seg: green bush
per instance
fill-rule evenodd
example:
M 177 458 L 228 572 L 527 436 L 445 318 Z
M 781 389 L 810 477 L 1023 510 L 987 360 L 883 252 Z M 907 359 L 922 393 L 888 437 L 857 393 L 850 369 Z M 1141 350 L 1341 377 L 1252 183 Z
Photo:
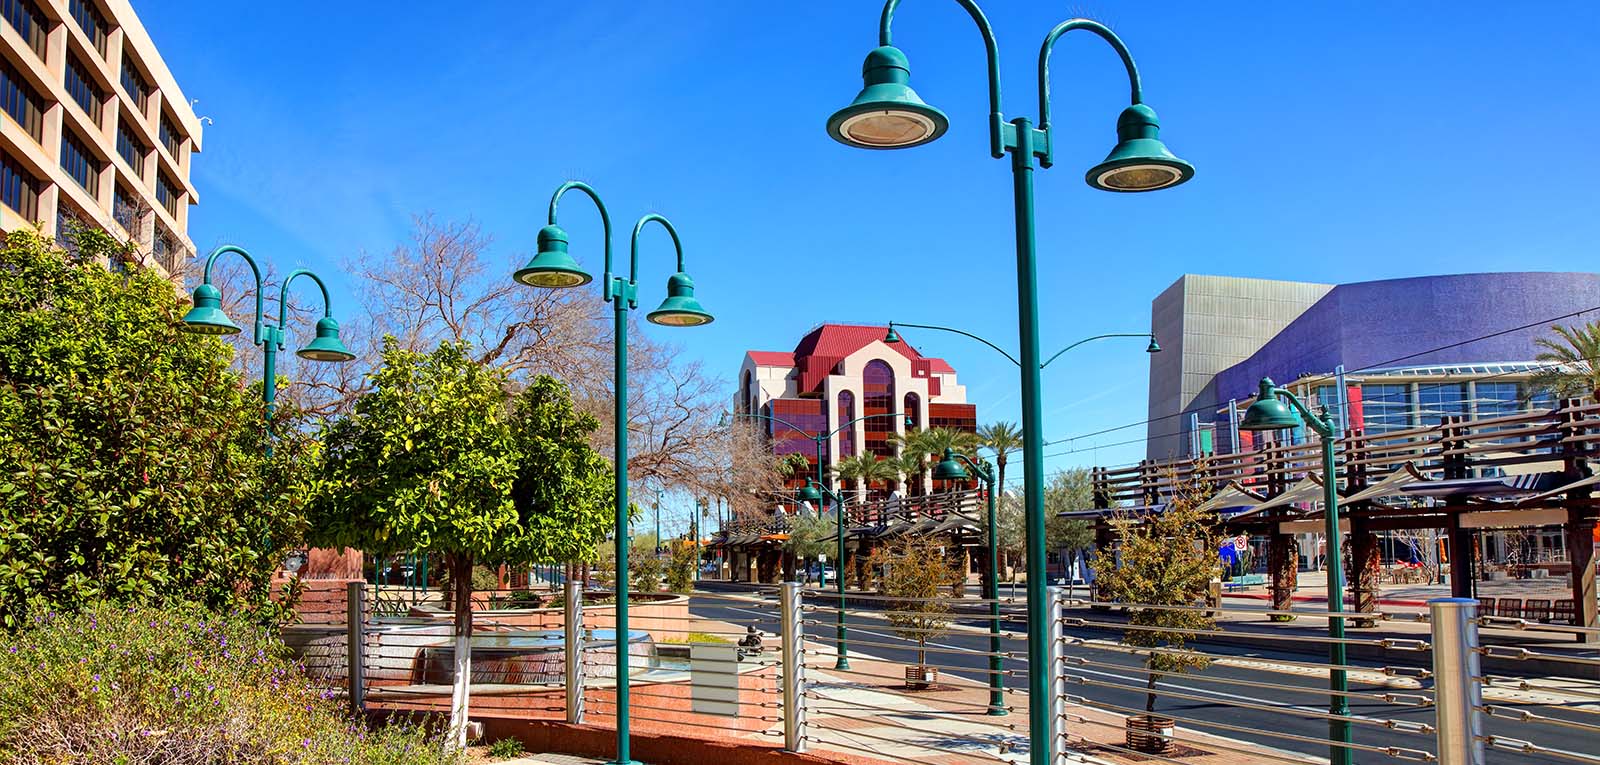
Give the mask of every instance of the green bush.
M 693 590 L 694 584 L 695 568 L 698 564 L 698 548 L 691 544 L 678 543 L 673 549 L 666 570 L 666 585 L 668 590 L 675 593 L 687 593 Z
M 286 657 L 283 645 L 264 629 L 192 608 L 157 609 L 117 608 L 101 604 L 74 615 L 39 613 L 0 645 L 0 761 L 22 765 L 66 763 L 183 763 L 196 765 L 361 763 L 374 765 L 448 762 L 439 743 L 415 728 L 393 726 L 373 731 L 342 714 L 342 702 L 315 685 Z
M 526 752 L 524 746 L 520 740 L 513 738 L 505 738 L 495 741 L 489 748 L 489 754 L 493 757 L 503 759 L 517 758 Z

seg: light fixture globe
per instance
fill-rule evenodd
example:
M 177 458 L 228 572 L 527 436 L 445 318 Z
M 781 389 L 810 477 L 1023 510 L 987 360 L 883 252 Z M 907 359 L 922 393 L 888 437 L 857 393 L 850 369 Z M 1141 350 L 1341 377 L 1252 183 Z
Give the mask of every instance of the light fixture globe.
M 1247 410 L 1239 424 L 1239 429 L 1247 431 L 1265 431 L 1297 428 L 1304 424 L 1293 408 L 1278 397 L 1276 388 L 1271 378 L 1262 378 L 1257 399 Z
M 968 480 L 969 476 L 966 469 L 956 458 L 952 449 L 946 447 L 943 458 L 935 467 L 932 476 L 934 480 L 948 480 L 961 481 Z
M 221 307 L 221 292 L 207 281 L 196 287 L 193 293 L 193 306 L 184 316 L 182 329 L 189 333 L 212 335 L 238 334 L 241 330 L 226 314 Z
M 1152 354 L 1158 353 L 1162 351 L 1162 349 L 1157 342 L 1154 336 L 1152 336 L 1147 346 L 1146 351 L 1147 353 Z
M 347 362 L 354 359 L 355 355 L 347 349 L 340 339 L 338 322 L 331 317 L 324 316 L 315 325 L 316 338 L 295 353 L 299 356 L 308 360 L 328 362 Z
M 909 65 L 903 52 L 893 46 L 883 46 L 870 51 L 863 65 L 863 88 L 850 105 L 834 113 L 827 122 L 827 134 L 846 145 L 871 149 L 893 149 L 910 147 L 933 141 L 948 130 L 948 119 L 941 111 L 927 104 L 909 86 Z
M 897 344 L 901 342 L 901 339 L 891 324 L 883 340 L 887 344 Z
M 547 288 L 569 288 L 581 286 L 590 282 L 592 278 L 568 253 L 568 237 L 564 230 L 553 224 L 541 229 L 537 236 L 538 252 L 525 266 L 514 273 L 514 279 L 518 282 L 531 286 Z
M 821 502 L 822 497 L 821 493 L 815 485 L 813 479 L 807 478 L 805 485 L 796 492 L 796 500 L 799 502 L 809 502 L 815 505 Z
M 673 326 L 698 326 L 713 322 L 713 316 L 705 311 L 695 296 L 693 279 L 685 272 L 680 271 L 669 277 L 667 288 L 667 297 L 657 309 L 647 314 L 647 320 L 658 325 Z
M 1193 166 L 1172 154 L 1159 139 L 1159 124 L 1154 110 L 1143 104 L 1136 104 L 1125 109 L 1118 119 L 1117 130 L 1119 141 L 1104 161 L 1089 170 L 1085 176 L 1089 185 L 1102 190 L 1128 193 L 1158 190 L 1186 182 L 1195 175 Z

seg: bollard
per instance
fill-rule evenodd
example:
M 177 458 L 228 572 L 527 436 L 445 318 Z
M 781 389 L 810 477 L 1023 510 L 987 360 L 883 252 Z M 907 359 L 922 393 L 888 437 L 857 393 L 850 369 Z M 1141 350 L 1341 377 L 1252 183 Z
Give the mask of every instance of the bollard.
M 1066 737 L 1066 660 L 1065 645 L 1060 633 L 1068 590 L 1058 585 L 1047 588 L 1047 624 L 1045 632 L 1049 641 L 1046 653 L 1048 660 L 1048 681 L 1049 698 L 1046 702 L 1050 710 L 1050 735 L 1047 761 L 1053 765 L 1065 765 L 1067 761 L 1065 741 Z
M 347 695 L 352 713 L 359 715 L 364 712 L 364 644 L 363 625 L 365 613 L 364 605 L 365 581 L 353 581 L 347 583 Z
M 801 632 L 801 584 L 794 582 L 786 582 L 782 584 L 780 601 L 781 621 L 781 668 L 782 710 L 785 750 L 792 752 L 805 752 L 804 666 L 803 639 Z
M 583 702 L 583 637 L 582 618 L 583 582 L 570 580 L 565 583 L 564 622 L 564 641 L 566 692 L 566 719 L 568 723 L 579 724 L 583 722 L 584 713 Z
M 1437 754 L 1440 765 L 1485 765 L 1485 749 L 1483 741 L 1482 680 L 1478 650 L 1477 601 L 1469 598 L 1442 598 L 1429 601 L 1432 630 L 1432 648 L 1436 719 Z

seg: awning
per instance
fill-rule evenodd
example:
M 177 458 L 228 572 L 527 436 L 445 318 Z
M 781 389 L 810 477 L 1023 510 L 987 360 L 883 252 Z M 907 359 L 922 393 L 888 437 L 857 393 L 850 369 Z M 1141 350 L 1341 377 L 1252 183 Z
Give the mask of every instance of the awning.
M 1573 490 L 1600 483 L 1600 474 L 1574 481 L 1540 493 L 1520 501 L 1518 506 L 1526 506 L 1538 503 L 1544 500 L 1561 495 Z
M 1263 502 L 1265 498 L 1260 495 L 1240 487 L 1236 482 L 1231 481 L 1196 509 L 1200 511 L 1222 511 L 1233 508 L 1249 509 Z
M 1229 521 L 1256 515 L 1267 510 L 1299 503 L 1315 502 L 1323 499 L 1325 489 L 1319 477 L 1314 474 L 1309 474 L 1272 499 L 1261 502 L 1246 512 L 1230 517 Z
M 1419 496 L 1450 498 L 1487 498 L 1496 497 L 1505 498 L 1523 494 L 1535 494 L 1548 491 L 1557 486 L 1562 477 L 1559 473 L 1540 473 L 1536 474 L 1481 478 L 1446 479 L 1435 481 L 1407 483 L 1401 488 L 1404 493 Z
M 1405 486 L 1423 483 L 1433 483 L 1418 471 L 1413 463 L 1408 461 L 1389 475 L 1361 490 L 1341 498 L 1341 503 L 1351 503 L 1409 493 L 1405 490 Z

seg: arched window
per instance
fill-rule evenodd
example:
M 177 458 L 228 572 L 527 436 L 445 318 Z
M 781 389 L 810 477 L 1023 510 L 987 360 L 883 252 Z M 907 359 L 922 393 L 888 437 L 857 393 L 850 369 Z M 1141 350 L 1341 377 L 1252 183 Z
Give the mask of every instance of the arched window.
M 867 363 L 863 371 L 863 416 L 884 415 L 896 412 L 896 400 L 893 369 L 884 361 L 874 360 Z M 889 443 L 889 436 L 896 432 L 894 418 L 885 416 L 874 416 L 864 422 L 866 450 L 881 457 L 893 457 L 893 450 Z
M 915 392 L 908 392 L 904 397 L 904 402 L 903 411 L 908 419 L 907 428 L 908 432 L 920 428 L 922 424 L 920 417 L 920 397 Z
M 753 412 L 753 400 L 751 395 L 752 379 L 750 370 L 745 370 L 742 376 L 738 402 L 739 412 L 748 414 Z
M 847 390 L 839 393 L 837 399 L 837 414 L 839 427 L 855 419 L 855 403 L 853 393 Z M 856 447 L 854 435 L 854 426 L 846 427 L 838 433 L 840 458 L 854 456 L 856 452 Z

